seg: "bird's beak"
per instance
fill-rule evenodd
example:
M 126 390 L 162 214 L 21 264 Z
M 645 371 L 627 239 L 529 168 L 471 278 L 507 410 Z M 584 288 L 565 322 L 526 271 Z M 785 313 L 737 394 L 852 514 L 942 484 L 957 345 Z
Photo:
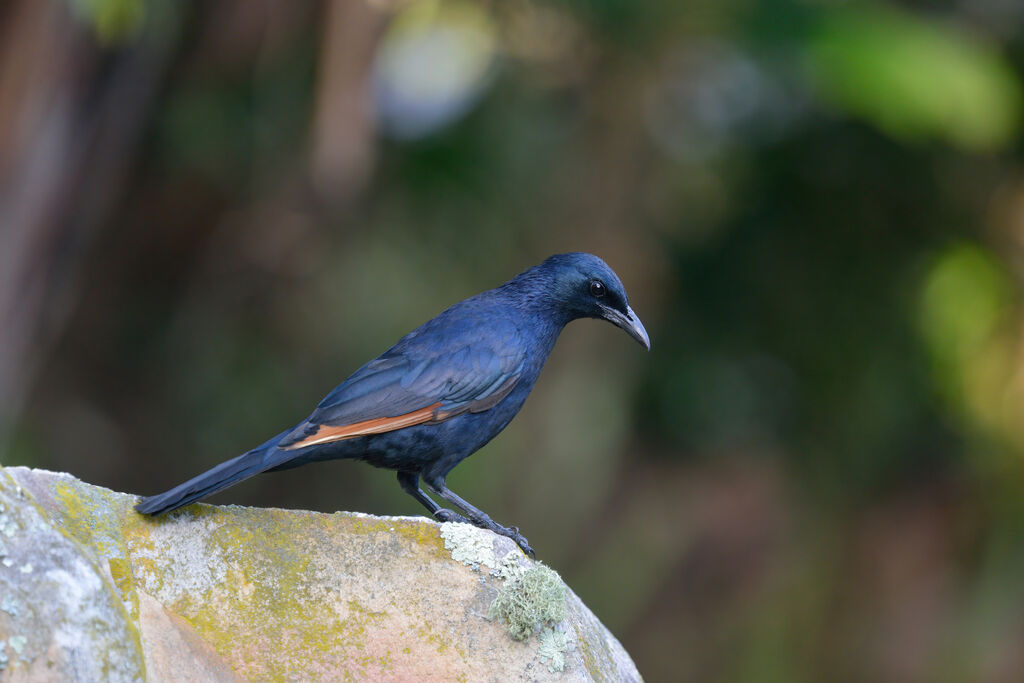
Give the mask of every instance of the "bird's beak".
M 649 337 L 642 323 L 631 307 L 628 306 L 625 314 L 611 307 L 602 306 L 603 317 L 610 322 L 624 330 L 628 334 L 642 345 L 644 346 L 646 350 L 650 350 L 651 346 Z

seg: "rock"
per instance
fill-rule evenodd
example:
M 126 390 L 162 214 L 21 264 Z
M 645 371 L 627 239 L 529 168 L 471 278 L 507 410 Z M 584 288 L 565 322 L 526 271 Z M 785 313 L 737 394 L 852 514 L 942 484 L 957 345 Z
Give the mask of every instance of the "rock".
M 196 505 L 155 520 L 133 512 L 136 497 L 85 484 L 69 475 L 22 468 L 0 468 L 0 676 L 5 680 L 138 680 L 171 681 L 297 680 L 536 681 L 557 680 L 640 681 L 640 676 L 620 644 L 552 570 L 527 559 L 510 540 L 464 524 L 441 524 L 419 518 Z

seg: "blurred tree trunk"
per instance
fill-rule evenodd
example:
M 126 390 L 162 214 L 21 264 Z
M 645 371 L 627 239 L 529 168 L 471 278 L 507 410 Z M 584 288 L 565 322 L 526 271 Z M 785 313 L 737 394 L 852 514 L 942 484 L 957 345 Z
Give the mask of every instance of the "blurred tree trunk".
M 311 160 L 311 173 L 314 186 L 321 198 L 334 205 L 344 204 L 364 187 L 372 170 L 375 153 L 373 136 L 375 131 L 371 92 L 372 64 L 388 15 L 376 4 L 343 0 L 334 0 L 326 4 L 319 68 Z
M 165 22 L 129 47 L 104 55 L 82 26 L 71 16 L 66 3 L 15 0 L 0 11 L 0 213 L 0 327 L 3 331 L 0 346 L 0 443 L 16 417 L 34 373 L 71 309 L 80 263 L 93 234 L 107 218 L 112 203 L 122 189 L 142 127 L 176 42 L 176 27 Z

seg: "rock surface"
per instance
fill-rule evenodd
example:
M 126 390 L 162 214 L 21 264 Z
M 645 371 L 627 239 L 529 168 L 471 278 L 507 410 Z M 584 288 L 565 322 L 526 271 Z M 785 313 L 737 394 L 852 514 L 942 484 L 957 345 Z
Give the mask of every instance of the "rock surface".
M 641 680 L 627 653 L 583 603 L 545 568 L 526 559 L 510 540 L 467 525 L 435 523 L 426 519 L 196 505 L 154 521 L 133 512 L 136 497 L 85 484 L 69 475 L 22 468 L 0 468 L 0 678 L 7 680 L 148 680 L 152 681 L 337 680 L 458 681 Z M 512 611 L 520 617 L 517 624 L 503 623 Z M 525 640 L 514 640 L 509 632 L 529 633 Z M 490 610 L 499 594 L 501 609 Z

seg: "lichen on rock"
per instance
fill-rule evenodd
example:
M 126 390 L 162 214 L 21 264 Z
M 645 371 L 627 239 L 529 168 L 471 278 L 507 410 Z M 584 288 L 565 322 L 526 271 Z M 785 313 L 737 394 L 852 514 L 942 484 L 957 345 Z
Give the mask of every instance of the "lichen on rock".
M 496 535 L 471 525 L 460 523 L 446 523 L 441 526 L 441 535 L 452 558 L 478 571 L 481 565 L 491 568 L 490 575 L 503 581 L 488 608 L 488 618 L 504 625 L 510 637 L 518 641 L 527 640 L 537 632 L 538 636 L 537 656 L 544 663 L 549 663 L 549 670 L 553 673 L 565 670 L 568 638 L 566 634 L 553 628 L 566 618 L 566 586 L 557 573 L 539 562 L 529 560 L 520 551 L 507 549 L 500 561 L 495 550 Z
M 526 559 L 511 540 L 464 524 L 440 524 L 424 519 L 196 505 L 154 520 L 133 512 L 136 497 L 91 486 L 64 474 L 0 466 L 0 666 L 5 680 L 187 680 L 640 680 L 623 648 L 552 570 Z M 525 638 L 539 631 L 537 648 L 524 648 L 509 635 L 506 617 Z M 490 604 L 499 603 L 501 619 L 487 619 Z
M 563 671 L 566 664 L 565 657 L 568 649 L 569 635 L 548 626 L 539 633 L 540 646 L 538 650 L 541 661 L 548 664 L 549 671 L 553 673 Z
M 11 475 L 11 471 L 0 468 L 0 501 L 5 554 L 0 571 L 0 594 L 5 595 L 0 610 L 0 638 L 6 677 L 25 680 L 72 678 L 82 680 L 132 681 L 143 679 L 145 669 L 139 646 L 139 635 L 112 586 L 103 574 L 96 555 L 79 544 L 48 516 L 47 512 Z M 17 467 L 14 473 L 28 472 Z
M 469 524 L 452 522 L 446 522 L 441 525 L 440 533 L 445 543 L 445 548 L 450 551 L 452 559 L 469 566 L 476 566 L 483 565 L 493 569 L 498 566 L 493 547 L 494 534 Z
M 489 616 L 493 619 L 499 619 L 504 622 L 511 636 L 517 640 L 525 640 L 545 625 L 552 625 L 561 622 L 566 616 L 566 597 L 564 584 L 557 573 L 544 565 L 537 563 L 517 576 L 507 579 L 489 608 Z

